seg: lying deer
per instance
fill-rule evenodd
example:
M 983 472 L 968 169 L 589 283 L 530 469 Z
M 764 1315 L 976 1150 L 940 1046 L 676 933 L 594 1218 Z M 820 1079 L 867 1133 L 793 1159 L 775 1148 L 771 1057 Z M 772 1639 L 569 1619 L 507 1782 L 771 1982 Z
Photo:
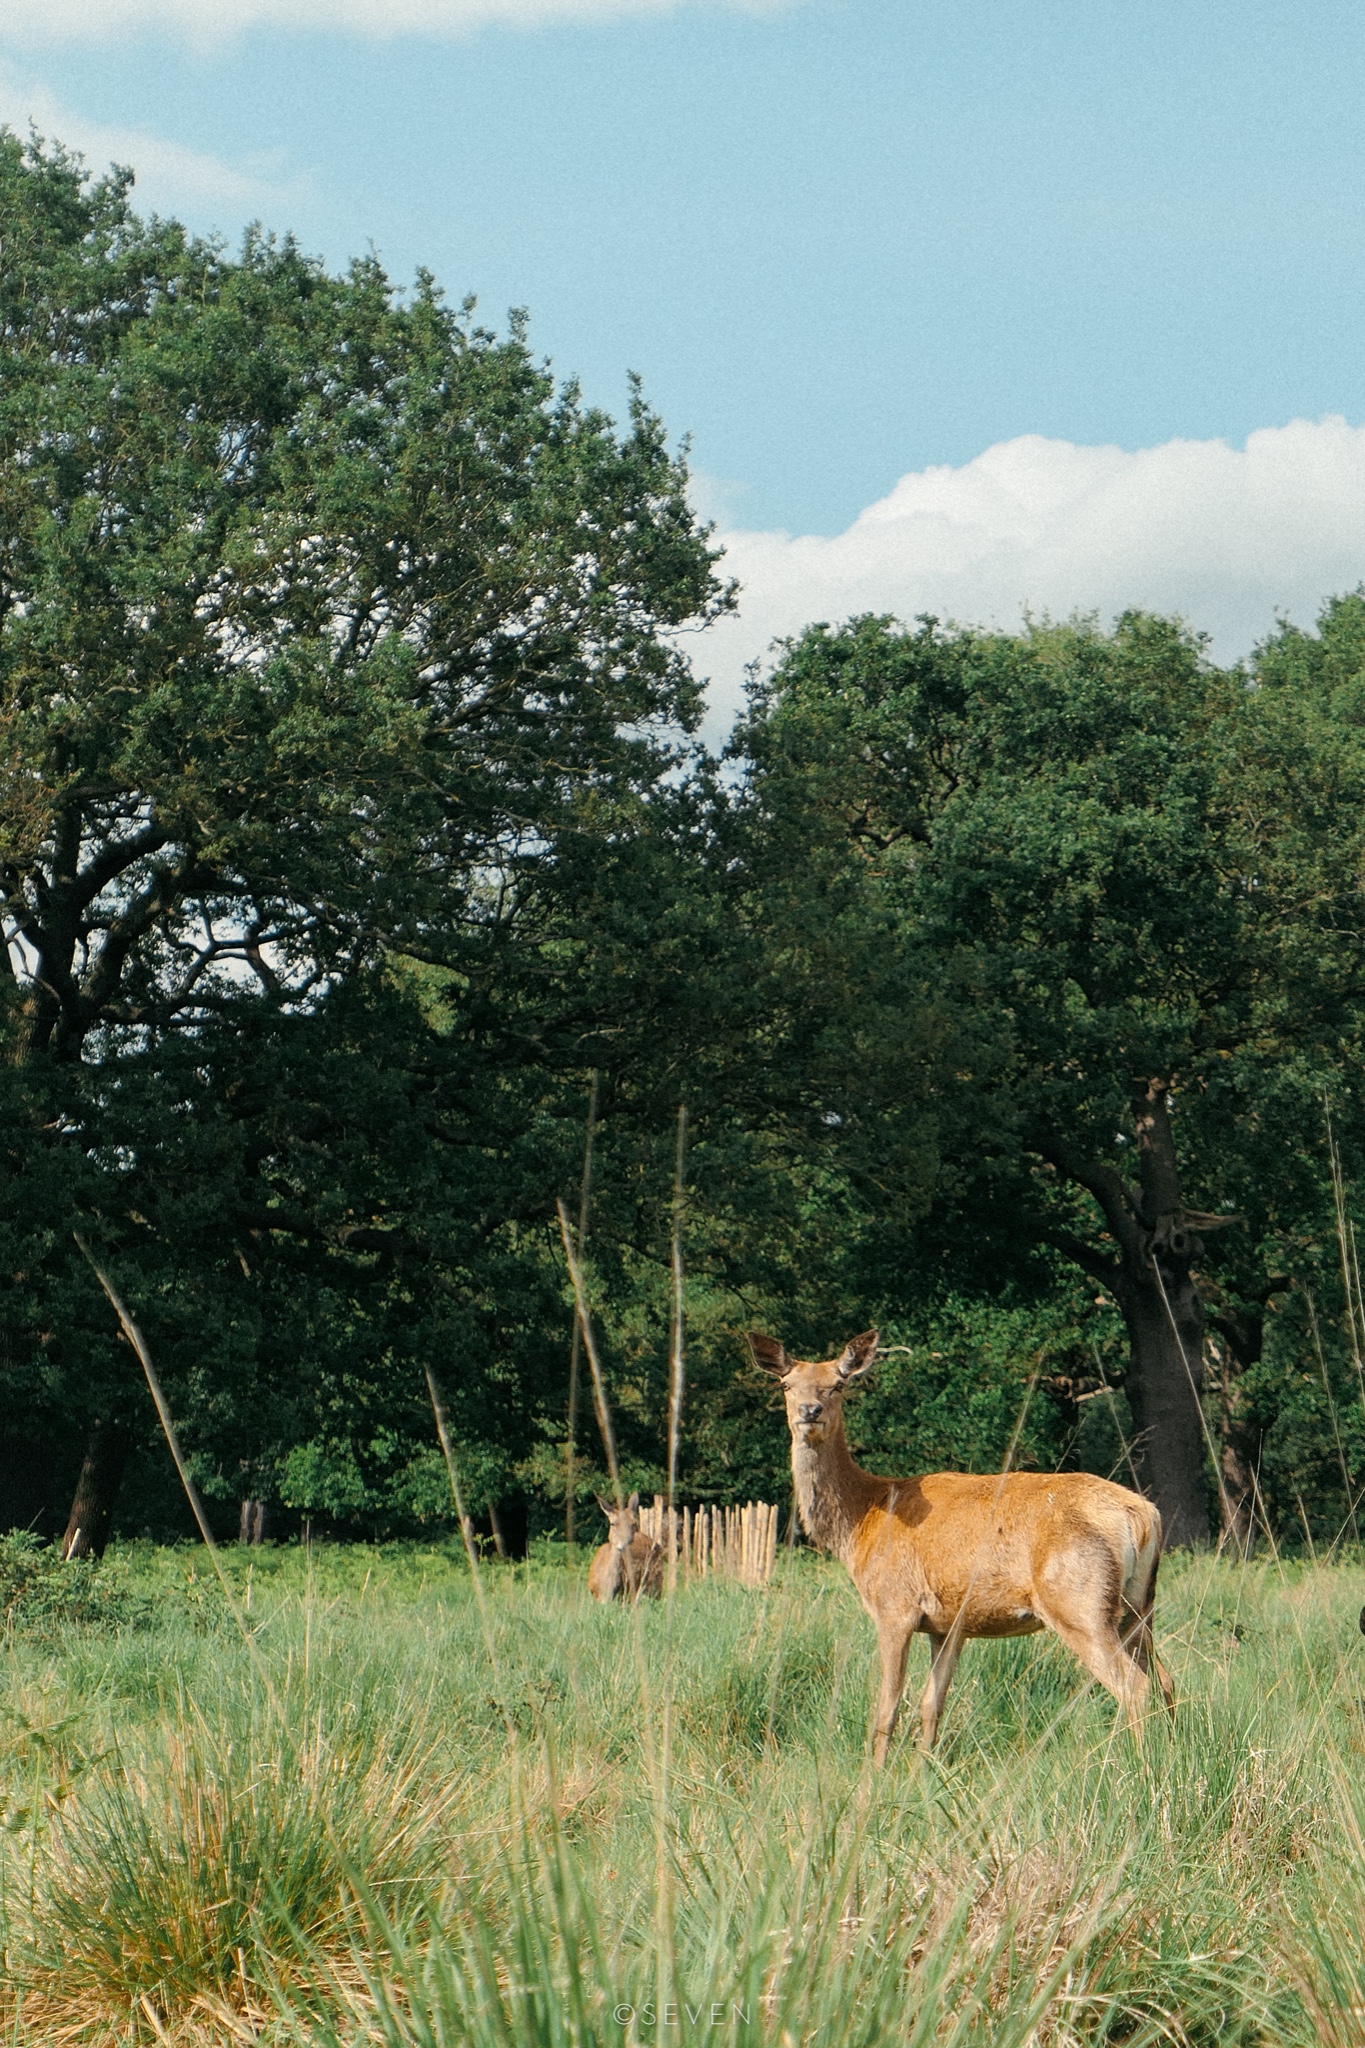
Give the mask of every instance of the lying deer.
M 638 1528 L 639 1493 L 634 1491 L 624 1507 L 613 1507 L 597 1495 L 598 1503 L 609 1524 L 609 1540 L 597 1549 L 590 1569 L 589 1590 L 594 1598 L 605 1603 L 620 1597 L 635 1602 L 642 1597 L 658 1597 L 662 1588 L 663 1549 Z
M 929 1636 L 931 1665 L 921 1704 L 921 1746 L 931 1748 L 964 1638 L 1005 1637 L 1051 1629 L 1118 1701 L 1132 1730 L 1140 1730 L 1153 1668 L 1167 1709 L 1175 1709 L 1171 1684 L 1152 1647 L 1152 1612 L 1162 1530 L 1158 1512 L 1145 1498 L 1117 1484 L 1083 1473 L 975 1475 L 948 1473 L 901 1479 L 878 1477 L 856 1466 L 844 1438 L 843 1403 L 849 1384 L 869 1371 L 879 1337 L 873 1330 L 853 1339 L 836 1361 L 818 1364 L 791 1358 L 777 1341 L 753 1334 L 748 1341 L 756 1365 L 781 1380 L 791 1435 L 795 1495 L 803 1527 L 816 1544 L 843 1559 L 878 1633 L 881 1673 L 874 1742 L 875 1762 L 883 1765 L 902 1701 L 910 1636 L 919 1631 Z

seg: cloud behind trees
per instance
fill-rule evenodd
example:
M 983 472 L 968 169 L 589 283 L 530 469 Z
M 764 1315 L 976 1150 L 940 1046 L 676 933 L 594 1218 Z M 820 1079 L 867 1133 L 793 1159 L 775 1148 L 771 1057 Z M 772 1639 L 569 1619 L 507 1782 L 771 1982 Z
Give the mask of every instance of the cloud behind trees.
M 930 613 L 968 623 L 1015 627 L 1024 614 L 1114 613 L 1133 606 L 1178 615 L 1211 636 L 1213 654 L 1226 661 L 1250 651 L 1283 614 L 1309 625 L 1326 593 L 1353 588 L 1365 577 L 1365 429 L 1334 415 L 1257 430 L 1240 450 L 1223 440 L 1179 439 L 1136 451 L 1026 435 L 994 445 L 966 464 L 912 471 L 837 536 L 750 531 L 721 519 L 728 569 L 743 585 L 739 614 L 713 628 L 697 661 L 712 677 L 712 720 L 727 727 L 740 700 L 743 667 L 772 643 L 816 619 L 835 621 L 863 612 Z
M 135 166 L 139 203 L 164 213 L 193 206 L 226 209 L 231 216 L 246 218 L 264 208 L 297 202 L 308 190 L 307 176 L 281 176 L 282 151 L 259 153 L 240 164 L 140 128 L 92 120 L 66 104 L 44 84 L 0 60 L 0 120 L 23 137 L 31 128 L 79 152 L 97 170 L 114 163 Z

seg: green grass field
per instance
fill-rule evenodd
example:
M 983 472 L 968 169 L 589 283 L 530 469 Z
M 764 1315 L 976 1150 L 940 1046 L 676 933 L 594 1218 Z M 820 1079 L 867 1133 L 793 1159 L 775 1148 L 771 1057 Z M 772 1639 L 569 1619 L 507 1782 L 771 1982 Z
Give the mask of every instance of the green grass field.
M 231 1622 L 202 1552 L 130 1548 L 106 1561 L 104 1597 L 74 1612 L 40 1580 L 10 1602 L 0 1709 L 4 2040 L 16 2044 L 119 2041 L 438 2044 L 830 2043 L 1365 2042 L 1365 1643 L 1357 1629 L 1365 1572 L 1359 1563 L 1166 1561 L 1158 1610 L 1159 1639 L 1182 1700 L 1174 1732 L 1154 1722 L 1140 1754 L 1061 1647 L 1043 1637 L 967 1648 L 935 1758 L 920 1759 L 906 1717 L 889 1770 L 874 1777 L 865 1754 L 874 1640 L 842 1569 L 798 1553 L 765 1595 L 718 1583 L 681 1587 L 671 1608 L 599 1610 L 586 1597 L 586 1562 L 484 1567 L 482 1613 L 461 1554 L 439 1549 L 271 1551 L 228 1561 L 248 1609 L 257 1662 Z

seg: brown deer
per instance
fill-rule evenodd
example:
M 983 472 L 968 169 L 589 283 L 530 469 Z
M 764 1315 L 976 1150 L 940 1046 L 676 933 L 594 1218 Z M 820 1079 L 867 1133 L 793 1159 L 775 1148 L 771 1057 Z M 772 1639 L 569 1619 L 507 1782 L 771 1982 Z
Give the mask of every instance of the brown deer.
M 1167 1709 L 1174 1711 L 1173 1689 L 1152 1647 L 1152 1612 L 1161 1538 L 1160 1514 L 1145 1498 L 1117 1484 L 1083 1473 L 935 1474 L 917 1478 L 883 1478 L 860 1469 L 848 1450 L 842 1416 L 846 1390 L 873 1364 L 879 1333 L 871 1330 L 853 1339 L 836 1360 L 819 1364 L 791 1358 L 775 1339 L 750 1335 L 753 1362 L 782 1382 L 791 1437 L 795 1497 L 803 1526 L 814 1542 L 843 1560 L 877 1631 L 882 1676 L 874 1730 L 874 1762 L 883 1765 L 898 1716 L 911 1635 L 928 1634 L 932 1662 L 921 1704 L 921 1747 L 931 1748 L 963 1641 L 967 1636 L 999 1638 L 1051 1629 L 1120 1703 L 1130 1728 L 1140 1732 L 1153 1668 Z
M 597 1549 L 589 1572 L 589 1591 L 594 1598 L 604 1603 L 620 1597 L 634 1603 L 643 1597 L 659 1597 L 662 1588 L 663 1556 L 661 1546 L 646 1536 L 638 1527 L 639 1493 L 634 1491 L 624 1507 L 613 1507 L 598 1495 L 596 1499 L 609 1525 L 608 1541 Z

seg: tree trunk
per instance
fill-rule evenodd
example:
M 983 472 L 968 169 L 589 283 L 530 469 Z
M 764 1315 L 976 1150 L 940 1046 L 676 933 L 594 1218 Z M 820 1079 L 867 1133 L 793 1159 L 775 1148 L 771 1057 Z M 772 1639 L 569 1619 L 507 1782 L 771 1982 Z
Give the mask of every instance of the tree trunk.
M 258 1498 L 247 1498 L 240 1501 L 239 1542 L 244 1545 L 259 1546 L 264 1540 L 267 1519 L 265 1502 Z
M 525 1559 L 528 1549 L 529 1527 L 528 1504 L 525 1495 L 517 1493 L 504 1496 L 495 1504 L 505 1545 L 505 1555 L 514 1560 Z
M 1060 1232 L 1053 1240 L 1111 1290 L 1124 1316 L 1130 1342 L 1130 1361 L 1124 1384 L 1134 1422 L 1133 1464 L 1140 1486 L 1161 1511 L 1165 1547 L 1207 1544 L 1210 1540 L 1205 1433 L 1202 1409 L 1204 1306 L 1190 1269 L 1203 1247 L 1182 1204 L 1179 1171 L 1169 1117 L 1169 1083 L 1166 1079 L 1135 1080 L 1131 1097 L 1140 1181 L 1131 1186 L 1113 1166 L 1075 1155 L 1061 1140 L 1043 1147 L 1062 1175 L 1091 1193 L 1104 1211 L 1113 1256 Z M 1224 1219 L 1209 1217 L 1199 1221 L 1213 1226 Z
M 107 1544 L 112 1515 L 131 1447 L 129 1436 L 117 1422 L 97 1421 L 92 1428 L 62 1544 L 62 1554 L 67 1560 L 102 1555 Z
M 1165 1548 L 1207 1544 L 1210 1539 L 1203 1418 L 1199 1399 L 1203 1378 L 1203 1306 L 1184 1257 L 1171 1257 L 1164 1247 L 1153 1244 L 1142 1262 L 1124 1260 L 1125 1269 L 1114 1281 L 1114 1290 L 1128 1328 L 1131 1358 L 1124 1383 L 1134 1424 L 1133 1465 L 1140 1487 L 1161 1510 Z

